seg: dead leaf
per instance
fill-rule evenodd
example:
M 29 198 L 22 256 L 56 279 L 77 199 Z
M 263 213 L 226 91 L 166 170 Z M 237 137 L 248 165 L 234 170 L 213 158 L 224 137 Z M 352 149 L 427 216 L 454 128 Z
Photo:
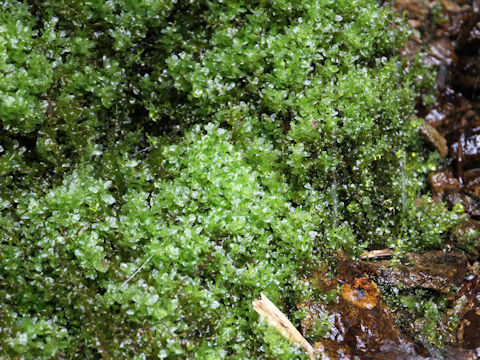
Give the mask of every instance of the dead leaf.
M 384 257 L 392 256 L 394 252 L 392 249 L 383 249 L 379 250 L 374 250 L 362 253 L 360 256 L 361 259 L 372 259 Z

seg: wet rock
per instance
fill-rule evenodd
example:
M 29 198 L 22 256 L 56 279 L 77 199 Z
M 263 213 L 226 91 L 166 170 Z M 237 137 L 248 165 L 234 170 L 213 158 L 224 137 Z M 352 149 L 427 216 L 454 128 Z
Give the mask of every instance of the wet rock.
M 441 201 L 447 189 L 456 193 L 459 191 L 459 183 L 457 179 L 452 175 L 451 171 L 446 170 L 429 175 L 429 181 L 433 199 L 436 201 Z
M 449 144 L 452 141 L 457 141 L 459 131 L 461 127 L 459 120 L 462 114 L 472 109 L 475 106 L 460 93 L 451 88 L 449 81 L 451 77 L 450 71 L 445 71 L 446 67 L 440 67 L 437 80 L 442 82 L 442 88 L 440 92 L 435 107 L 431 109 L 429 113 L 425 114 L 425 121 L 436 128 L 446 139 Z
M 480 66 L 478 65 L 480 58 L 479 56 L 465 56 L 460 59 L 455 69 L 454 73 L 453 82 L 456 87 L 461 90 L 465 92 L 476 92 L 480 84 Z
M 414 29 L 417 29 L 421 27 L 422 25 L 422 24 L 419 20 L 413 19 L 409 19 L 408 21 L 407 19 L 407 23 Z
M 319 302 L 308 302 L 300 306 L 307 311 L 307 315 L 302 323 L 302 333 L 307 337 L 313 330 L 316 319 L 330 318 L 333 325 L 328 335 L 320 342 L 315 343 L 313 347 L 320 348 L 332 359 L 397 359 L 394 349 L 409 348 L 411 356 L 417 354 L 414 343 L 401 334 L 395 326 L 390 310 L 381 300 L 381 295 L 376 284 L 366 277 L 355 278 L 351 283 L 344 283 L 337 303 L 326 304 Z M 343 281 L 338 279 L 339 284 Z
M 419 288 L 435 290 L 444 293 L 450 292 L 452 285 L 459 284 L 465 275 L 467 264 L 467 259 L 466 255 L 458 253 L 447 253 L 440 251 L 428 251 L 421 254 L 410 253 L 406 255 L 407 264 L 392 265 L 390 261 L 386 260 L 372 262 L 368 261 L 359 261 L 358 268 L 362 271 L 383 284 L 398 287 L 405 289 Z
M 436 108 L 433 108 L 425 117 L 425 121 L 429 124 L 434 125 L 438 124 L 444 121 L 446 117 L 445 113 L 443 113 L 440 109 Z
M 476 194 L 477 194 L 478 190 L 473 190 L 474 187 L 475 189 L 480 183 L 480 168 L 475 168 L 477 169 L 470 169 L 465 171 L 464 173 L 464 177 L 466 184 L 466 188 L 468 189 L 472 189 L 471 192 L 472 191 Z
M 411 62 L 415 61 L 417 55 L 420 49 L 420 44 L 417 39 L 410 39 L 404 46 L 400 51 L 403 58 L 407 60 L 407 62 Z M 417 32 L 419 31 L 414 31 Z
M 455 49 L 452 41 L 446 37 L 441 38 L 436 40 L 431 44 L 429 49 L 428 54 L 424 59 L 424 63 L 437 66 L 444 65 L 451 66 L 457 62 L 457 57 L 455 53 Z
M 468 14 L 468 20 L 464 22 L 461 31 L 460 31 L 456 40 L 456 47 L 457 51 L 463 50 L 466 45 L 474 40 L 479 38 L 478 34 L 474 31 L 473 31 L 476 25 L 480 20 L 480 6 L 479 2 L 474 0 L 472 5 L 471 11 L 464 12 Z
M 393 2 L 393 6 L 394 10 L 400 12 L 406 12 L 409 18 L 413 18 L 417 21 L 424 24 L 432 6 L 432 2 L 427 0 L 398 0 Z
M 444 195 L 444 199 L 451 207 L 457 204 L 461 204 L 463 207 L 465 212 L 471 216 L 471 217 L 480 218 L 480 200 L 476 197 L 464 192 L 452 191 L 447 190 Z
M 480 262 L 476 261 L 474 262 L 469 264 L 468 267 L 468 272 L 470 275 L 468 276 L 472 275 L 476 276 L 480 275 Z
M 478 350 L 460 349 L 449 349 L 446 353 L 442 358 L 442 359 L 447 360 L 478 360 L 480 355 L 480 353 Z M 438 358 L 436 359 L 431 359 L 433 360 L 437 360 Z
M 423 136 L 427 142 L 431 145 L 437 150 L 441 157 L 445 158 L 448 154 L 448 148 L 446 139 L 431 125 L 424 121 L 420 127 L 420 131 Z
M 467 5 L 463 6 L 463 7 L 458 4 L 457 3 L 456 1 L 448 0 L 440 0 L 441 4 L 442 4 L 446 11 L 453 13 L 458 13 L 467 10 L 468 10 L 471 8 Z
M 307 314 L 301 324 L 302 332 L 307 339 L 314 331 L 316 324 L 327 317 L 333 326 L 324 338 L 311 340 L 315 348 L 321 349 L 331 359 L 380 359 L 384 360 L 413 359 L 434 359 L 424 347 L 401 332 L 395 322 L 397 318 L 384 303 L 377 283 L 404 288 L 418 288 L 431 289 L 445 293 L 451 292 L 451 286 L 459 283 L 464 279 L 466 268 L 466 255 L 439 251 L 428 251 L 423 254 L 410 253 L 405 255 L 405 264 L 393 265 L 389 260 L 365 261 L 355 261 L 341 254 L 337 255 L 337 276 L 331 280 L 323 273 L 312 276 L 309 281 L 317 285 L 322 293 L 338 288 L 338 301 L 328 303 L 310 300 L 298 305 L 302 309 L 306 310 Z M 473 359 L 470 352 L 452 350 L 444 359 Z
M 452 38 L 456 38 L 461 32 L 465 23 L 469 20 L 469 15 L 465 12 L 458 14 L 448 14 L 448 21 L 447 21 L 440 25 L 436 32 L 438 36 L 448 36 Z
M 466 187 L 465 190 L 466 193 L 472 196 L 480 199 L 480 178 L 477 178 L 472 181 L 469 182 Z
M 342 289 L 341 296 L 347 301 L 352 303 L 361 308 L 366 309 L 372 309 L 377 306 L 381 295 L 377 285 L 367 277 L 361 277 L 363 278 L 358 278 L 351 284 L 344 284 Z
M 456 341 L 458 346 L 464 349 L 476 349 L 480 347 L 480 278 L 477 276 L 471 276 L 464 281 L 457 292 L 457 296 L 454 300 L 451 315 L 456 315 L 461 320 L 456 335 Z
M 464 241 L 465 238 L 469 237 L 472 233 L 472 232 L 477 231 L 477 233 L 480 229 L 480 221 L 477 221 L 472 219 L 468 219 L 467 221 L 461 223 L 454 227 L 452 231 L 452 235 L 455 240 L 460 243 Z
M 480 132 L 475 131 L 468 136 L 461 136 L 459 140 L 463 143 L 461 145 L 462 151 L 462 155 L 465 168 L 466 167 L 478 166 L 480 163 Z M 451 150 L 453 154 L 457 154 L 459 147 L 459 142 L 457 141 L 450 146 Z

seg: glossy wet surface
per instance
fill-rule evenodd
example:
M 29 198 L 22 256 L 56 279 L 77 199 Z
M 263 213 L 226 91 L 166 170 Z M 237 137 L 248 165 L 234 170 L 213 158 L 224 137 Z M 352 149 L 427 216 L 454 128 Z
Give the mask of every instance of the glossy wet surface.
M 425 127 L 438 132 L 438 136 L 426 135 L 428 143 L 447 159 L 448 167 L 430 177 L 432 192 L 436 199 L 446 201 L 451 207 L 460 202 L 472 218 L 480 218 L 480 67 L 480 2 L 443 1 L 444 9 L 441 15 L 442 23 L 435 25 L 430 25 L 431 29 L 422 29 L 419 23 L 416 30 L 419 35 L 415 48 L 425 47 L 426 52 L 424 60 L 438 69 L 438 84 L 439 92 L 434 108 L 427 110 L 421 110 L 419 115 L 425 119 Z M 407 14 L 413 18 L 420 16 L 417 9 Z M 408 10 L 408 1 L 401 1 L 402 6 Z
M 300 306 L 307 310 L 307 315 L 302 324 L 303 333 L 307 336 L 315 324 L 315 320 L 327 317 L 332 321 L 333 325 L 327 336 L 320 342 L 314 343 L 314 347 L 323 349 L 329 358 L 336 359 L 372 358 L 375 354 L 382 355 L 384 359 L 396 359 L 399 347 L 411 355 L 419 353 L 427 353 L 406 337 L 398 330 L 392 313 L 382 300 L 382 296 L 376 283 L 367 276 L 360 276 L 360 271 L 351 271 L 358 265 L 346 257 L 339 259 L 339 273 L 334 279 L 328 280 L 321 274 L 316 275 L 315 281 L 322 290 L 330 290 L 341 285 L 337 303 L 326 304 L 322 302 L 308 302 Z
M 470 220 L 456 228 L 452 235 L 457 239 L 473 229 L 479 230 L 480 208 L 480 1 L 447 0 L 441 1 L 443 9 L 435 21 L 432 11 L 435 7 L 434 1 L 397 1 L 398 8 L 407 11 L 407 18 L 412 19 L 416 34 L 416 39 L 412 39 L 409 48 L 425 48 L 424 60 L 437 68 L 438 72 L 437 80 L 439 92 L 434 107 L 428 111 L 420 109 L 419 115 L 425 119 L 426 126 L 437 131 L 440 137 L 426 136 L 426 141 L 446 157 L 446 166 L 429 177 L 432 194 L 435 200 L 447 202 L 452 208 L 455 204 L 461 203 Z M 459 317 L 459 324 L 452 342 L 452 348 L 468 349 L 474 358 L 480 358 L 480 309 L 479 250 L 479 240 L 477 235 L 473 242 L 473 246 L 467 251 L 468 263 L 468 275 L 462 281 L 456 294 L 451 300 L 449 313 Z M 447 146 L 447 152 L 442 146 L 445 142 Z
M 431 251 L 424 254 L 407 254 L 403 262 L 409 264 L 392 264 L 391 260 L 370 261 L 355 261 L 340 253 L 337 261 L 338 271 L 336 276 L 331 280 L 323 273 L 316 274 L 308 280 L 317 285 L 321 293 L 339 288 L 337 302 L 309 301 L 298 305 L 308 313 L 302 323 L 302 333 L 308 338 L 319 319 L 327 318 L 334 324 L 327 335 L 319 341 L 312 343 L 315 348 L 320 349 L 331 359 L 477 359 L 480 352 L 480 277 L 474 275 L 466 276 L 467 257 L 463 254 L 453 254 L 440 251 Z M 414 288 L 445 292 L 453 285 L 457 285 L 459 289 L 454 296 L 450 291 L 450 309 L 448 315 L 456 314 L 460 320 L 457 330 L 452 336 L 450 348 L 441 350 L 435 349 L 415 339 L 415 337 L 399 325 L 399 319 L 406 315 L 396 313 L 386 305 L 377 283 L 400 288 Z
M 445 202 L 451 207 L 461 203 L 469 219 L 452 231 L 450 251 L 431 251 L 420 254 L 406 254 L 400 262 L 392 263 L 389 250 L 372 251 L 364 256 L 362 261 L 354 261 L 340 254 L 338 260 L 338 271 L 334 279 L 328 279 L 325 274 L 317 274 L 314 281 L 322 291 L 339 288 L 337 303 L 310 302 L 298 305 L 307 311 L 307 316 L 302 325 L 303 332 L 307 337 L 317 320 L 327 317 L 335 324 L 327 336 L 315 344 L 332 359 L 480 359 L 480 238 L 476 234 L 468 248 L 457 249 L 460 239 L 480 228 L 480 1 L 448 0 L 437 1 L 419 0 L 399 0 L 394 2 L 394 9 L 405 12 L 407 21 L 413 28 L 413 34 L 401 55 L 408 59 L 417 51 L 423 52 L 423 60 L 438 70 L 438 94 L 434 106 L 428 109 L 418 108 L 418 116 L 425 119 L 421 131 L 426 143 L 445 159 L 443 166 L 429 177 L 430 188 L 434 200 Z M 445 296 L 448 308 L 443 324 L 449 333 L 447 349 L 435 349 L 425 341 L 416 341 L 415 330 L 420 325 L 400 326 L 409 321 L 403 313 L 396 313 L 388 307 L 380 291 L 384 287 L 431 292 Z M 454 327 L 449 322 L 453 317 L 457 322 Z

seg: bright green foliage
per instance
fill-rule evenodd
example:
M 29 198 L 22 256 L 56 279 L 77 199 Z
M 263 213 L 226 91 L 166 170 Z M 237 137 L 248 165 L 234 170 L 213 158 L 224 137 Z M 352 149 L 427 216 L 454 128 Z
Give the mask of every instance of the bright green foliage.
M 44 117 L 44 111 L 47 105 L 45 100 L 41 98 L 51 85 L 53 76 L 53 70 L 42 49 L 34 46 L 34 39 L 37 35 L 36 31 L 32 30 L 32 26 L 35 22 L 30 15 L 25 5 L 6 3 L 2 9 L 0 31 L 0 70 L 1 74 L 0 81 L 1 110 L 0 114 L 4 128 L 13 133 L 28 133 L 34 130 L 36 125 L 42 122 Z
M 296 354 L 273 334 L 258 326 L 251 304 L 260 289 L 279 305 L 286 299 L 296 299 L 295 290 L 300 291 L 296 274 L 312 257 L 321 212 L 313 208 L 293 207 L 289 199 L 290 193 L 274 160 L 281 154 L 260 137 L 247 144 L 258 156 L 251 158 L 231 141 L 231 132 L 210 124 L 203 129 L 199 127 L 188 133 L 182 143 L 159 147 L 158 161 L 152 163 L 152 168 L 163 168 L 164 179 L 155 177 L 150 167 L 142 167 L 138 161 L 125 159 L 118 163 L 119 176 L 132 186 L 117 200 L 111 179 L 96 178 L 93 167 L 76 171 L 42 197 L 26 196 L 18 206 L 20 229 L 10 235 L 17 240 L 4 248 L 2 261 L 6 274 L 2 296 L 10 295 L 4 306 L 22 305 L 11 322 L 11 337 L 6 342 L 14 353 L 39 357 L 58 356 L 66 346 L 66 339 L 75 339 L 80 345 L 68 351 L 85 352 L 94 357 L 93 347 L 105 357 L 123 358 L 128 354 L 181 358 L 194 355 L 198 358 L 228 358 L 232 353 L 244 359 L 259 354 L 264 341 L 272 345 L 266 351 L 276 358 Z M 138 275 L 123 284 L 142 264 L 146 264 Z M 130 349 L 122 350 L 122 342 L 128 342 Z M 69 324 L 79 324 L 80 328 L 71 329 Z M 2 220 L 8 229 L 8 218 Z M 150 333 L 156 345 L 150 344 Z
M 299 275 L 314 266 L 332 266 L 328 261 L 339 249 L 353 256 L 373 242 L 402 251 L 442 245 L 443 234 L 457 219 L 456 213 L 444 213 L 442 205 L 414 204 L 424 185 L 423 177 L 433 165 L 435 156 L 426 159 L 417 130 L 419 123 L 412 115 L 417 97 L 432 84 L 432 76 L 418 63 L 406 65 L 394 55 L 408 34 L 398 21 L 395 32 L 386 31 L 396 19 L 373 0 L 225 1 L 25 1 L 6 0 L 0 3 L 0 123 L 0 227 L 2 235 L 0 250 L 0 288 L 1 356 L 36 358 L 189 358 L 208 359 L 297 358 L 302 352 L 281 339 L 277 333 L 259 321 L 250 303 L 262 290 L 293 319 L 299 319 L 294 303 L 311 291 L 299 286 Z

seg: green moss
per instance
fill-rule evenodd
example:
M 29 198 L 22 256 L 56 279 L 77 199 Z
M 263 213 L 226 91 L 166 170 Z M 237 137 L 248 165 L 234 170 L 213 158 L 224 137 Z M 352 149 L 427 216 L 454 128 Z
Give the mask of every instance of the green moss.
M 294 358 L 303 353 L 260 322 L 250 303 L 262 291 L 299 324 L 295 303 L 313 291 L 299 284 L 299 274 L 315 266 L 330 267 L 329 259 L 340 249 L 354 256 L 373 242 L 400 250 L 422 249 L 441 245 L 444 233 L 458 216 L 430 203 L 427 195 L 421 207 L 414 202 L 424 189 L 424 177 L 436 160 L 422 151 L 418 120 L 411 117 L 417 97 L 431 85 L 434 77 L 417 62 L 407 66 L 394 54 L 407 36 L 405 27 L 375 1 L 203 1 L 34 1 L 20 2 L 9 0 L 1 4 L 0 29 L 0 91 L 5 104 L 0 109 L 0 227 L 2 235 L 0 250 L 0 294 L 5 300 L 0 306 L 2 356 L 33 358 L 71 357 L 110 358 Z M 397 21 L 395 33 L 384 31 Z
M 447 317 L 446 313 L 448 302 L 446 295 L 435 294 L 431 294 L 424 290 L 417 290 L 408 294 L 404 294 L 399 297 L 401 306 L 407 311 L 411 313 L 411 318 L 415 319 L 415 323 L 410 324 L 410 331 L 415 333 L 417 339 L 430 346 L 438 351 L 444 348 L 450 341 L 450 332 L 454 331 L 458 324 L 458 316 Z
M 171 357 L 197 356 L 225 357 L 232 351 L 239 356 L 249 357 L 261 353 L 263 339 L 274 347 L 267 352 L 285 352 L 285 345 L 270 339 L 273 335 L 258 328 L 251 302 L 262 290 L 280 306 L 287 299 L 294 300 L 299 289 L 297 271 L 312 259 L 319 213 L 311 207 L 292 207 L 291 194 L 273 163 L 269 171 L 254 163 L 280 156 L 268 142 L 258 139 L 247 145 L 258 154 L 254 159 L 247 157 L 240 147 L 231 142 L 231 132 L 211 125 L 187 133 L 182 143 L 162 146 L 160 160 L 151 166 L 162 167 L 168 175 L 163 179 L 154 179 L 150 167 L 126 158 L 118 163 L 118 175 L 131 186 L 120 196 L 110 179 L 96 177 L 94 168 L 88 167 L 74 172 L 40 198 L 32 195 L 23 199 L 18 205 L 22 226 L 18 233 L 9 234 L 17 240 L 3 250 L 11 255 L 2 259 L 7 269 L 4 292 L 11 294 L 4 308 L 9 309 L 16 304 L 22 304 L 11 323 L 13 336 L 8 349 L 16 353 L 43 356 L 60 355 L 62 348 L 43 347 L 44 337 L 53 337 L 56 343 L 71 338 L 98 349 L 115 358 L 124 356 L 120 343 L 145 327 L 145 337 L 130 349 L 147 354 L 167 354 Z M 51 327 L 38 327 L 29 340 L 36 349 L 18 346 L 25 320 L 31 319 L 33 311 L 52 321 Z M 78 331 L 88 326 L 97 312 L 114 316 L 99 320 L 94 329 L 85 333 Z M 142 348 L 152 332 L 156 345 L 148 351 Z M 143 270 L 129 281 L 124 281 L 143 265 Z M 58 336 L 51 334 L 52 327 L 60 330 Z M 85 292 L 85 298 L 68 295 Z M 24 289 L 21 293 L 13 291 L 18 285 Z M 73 330 L 68 324 L 79 324 Z M 59 313 L 59 308 L 72 310 Z

